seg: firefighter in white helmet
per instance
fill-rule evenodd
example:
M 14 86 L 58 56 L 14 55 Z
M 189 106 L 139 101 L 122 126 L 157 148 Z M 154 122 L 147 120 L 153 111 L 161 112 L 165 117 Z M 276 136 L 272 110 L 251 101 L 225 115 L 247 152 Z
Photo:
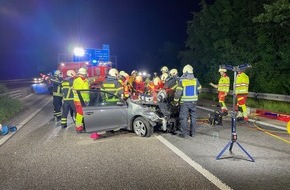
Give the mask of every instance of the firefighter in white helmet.
M 107 93 L 103 93 L 102 95 L 103 101 L 110 103 L 118 102 L 119 100 L 119 98 L 115 97 L 117 96 L 121 97 L 123 97 L 123 88 L 121 84 L 118 80 L 119 73 L 117 69 L 113 68 L 109 70 L 108 74 L 109 74 L 105 80 L 101 85 L 101 90 L 116 95 L 116 96 L 112 96 L 111 96 Z
M 67 118 L 69 111 L 73 120 L 75 121 L 76 107 L 75 109 L 74 99 L 74 95 L 72 90 L 73 86 L 73 82 L 76 76 L 76 74 L 74 70 L 68 70 L 66 74 L 67 74 L 67 77 L 62 81 L 61 88 L 62 86 L 63 102 L 62 109 L 61 124 L 62 128 L 66 128 L 67 126 Z
M 201 89 L 201 86 L 197 78 L 194 77 L 193 72 L 193 67 L 190 65 L 186 65 L 183 69 L 183 75 L 180 79 L 178 83 L 174 97 L 174 101 L 176 104 L 180 104 L 179 121 L 180 119 L 180 131 L 179 136 L 182 138 L 187 138 L 189 133 L 189 135 L 190 136 L 195 136 L 196 122 L 197 115 L 196 110 L 196 103 L 198 99 L 199 90 Z M 191 120 L 189 132 L 188 131 L 188 115 L 190 115 L 190 120 Z
M 62 103 L 62 99 L 61 84 L 63 79 L 62 78 L 62 74 L 60 70 L 56 70 L 53 75 L 54 76 L 43 75 L 45 74 L 40 74 L 43 78 L 43 79 L 51 82 L 52 84 L 52 92 L 53 98 L 54 114 L 53 114 L 57 122 L 61 120 L 61 115 L 62 115 L 61 111 Z
M 80 68 L 77 73 L 77 77 L 73 82 L 73 83 L 74 103 L 76 108 L 76 131 L 79 132 L 85 132 L 83 121 L 83 111 L 81 103 L 78 95 L 77 90 L 89 90 L 89 84 L 88 80 L 87 69 L 85 68 Z M 80 94 L 85 102 L 87 104 L 88 104 L 90 99 L 90 95 L 89 92 L 85 91 L 81 91 Z
M 226 75 L 227 70 L 223 68 L 221 68 L 217 71 L 219 72 L 221 76 L 217 85 L 212 83 L 209 83 L 212 87 L 217 88 L 218 92 L 218 98 L 221 109 L 222 115 L 226 115 L 228 114 L 228 110 L 226 105 L 225 103 L 225 99 L 229 91 L 230 83 L 230 78 Z

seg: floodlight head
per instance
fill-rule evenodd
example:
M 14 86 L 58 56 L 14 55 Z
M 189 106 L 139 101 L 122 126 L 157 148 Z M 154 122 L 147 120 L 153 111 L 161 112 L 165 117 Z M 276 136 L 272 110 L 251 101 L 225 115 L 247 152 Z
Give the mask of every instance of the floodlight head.
M 75 48 L 74 49 L 74 55 L 77 56 L 81 57 L 84 56 L 85 52 L 86 51 L 82 48 L 77 47 Z
M 238 71 L 244 71 L 248 68 L 249 68 L 253 67 L 249 64 L 241 64 L 243 65 L 239 65 L 237 68 Z

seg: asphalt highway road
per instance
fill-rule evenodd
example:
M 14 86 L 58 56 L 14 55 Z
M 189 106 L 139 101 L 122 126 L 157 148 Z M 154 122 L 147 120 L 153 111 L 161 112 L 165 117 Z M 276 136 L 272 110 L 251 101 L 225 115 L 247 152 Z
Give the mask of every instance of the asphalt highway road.
M 231 139 L 231 126 L 230 117 L 225 118 L 223 126 L 212 127 L 205 123 L 200 122 L 195 138 L 183 139 L 171 134 L 155 131 L 153 136 L 148 138 L 137 137 L 133 132 L 121 131 L 114 133 L 105 133 L 102 138 L 95 140 L 91 139 L 89 134 L 77 134 L 74 129 L 74 125 L 69 118 L 69 128 L 63 130 L 53 119 L 52 97 L 48 95 L 33 95 L 24 99 L 25 110 L 10 121 L 18 126 L 18 131 L 0 138 L 0 189 L 143 189 L 258 189 L 290 189 L 290 177 L 289 173 L 290 165 L 290 151 L 289 136 L 282 131 L 275 130 L 260 126 L 286 140 L 282 140 L 259 130 L 252 124 L 237 124 L 238 141 L 246 151 L 254 158 L 255 162 L 251 161 L 245 152 L 235 142 L 233 146 L 234 157 L 226 150 L 219 160 L 215 160 L 217 156 Z M 206 117 L 208 112 L 198 109 L 198 117 Z

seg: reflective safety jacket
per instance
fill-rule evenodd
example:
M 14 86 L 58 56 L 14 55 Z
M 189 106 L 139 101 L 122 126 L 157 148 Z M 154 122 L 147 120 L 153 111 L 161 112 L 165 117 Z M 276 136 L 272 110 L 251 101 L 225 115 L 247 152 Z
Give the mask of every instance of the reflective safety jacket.
M 53 86 L 53 96 L 63 97 L 61 96 L 63 96 L 61 90 L 61 88 L 62 78 L 57 77 L 53 76 L 48 79 L 52 82 Z
M 230 79 L 226 74 L 225 72 L 223 75 L 223 76 L 220 77 L 218 84 L 218 91 L 220 92 L 224 92 L 228 93 L 229 91 L 230 83 Z
M 236 80 L 235 93 L 238 94 L 248 94 L 249 82 L 249 77 L 243 72 L 238 74 L 237 75 Z
M 73 87 L 74 101 L 79 102 L 80 100 L 76 91 L 77 90 L 89 90 L 89 84 L 88 80 L 84 77 L 82 76 L 80 76 L 76 78 L 73 82 Z M 85 102 L 89 102 L 90 98 L 90 97 L 89 93 L 84 91 L 85 92 L 81 92 L 81 95 L 83 99 Z
M 117 79 L 116 77 L 108 76 L 105 81 L 101 84 L 101 90 L 112 94 L 114 95 L 109 96 L 111 95 L 107 93 L 102 94 L 103 101 L 104 100 L 108 102 L 116 102 L 120 99 L 114 96 L 112 96 L 115 95 L 121 97 L 123 93 L 123 88 L 121 84 Z
M 123 88 L 123 94 L 125 98 L 129 98 L 131 94 L 131 88 L 129 87 L 131 87 L 129 83 L 126 79 L 123 78 L 118 80 L 121 85 Z
M 177 85 L 176 91 L 174 95 L 174 101 L 176 102 L 180 101 L 180 103 L 187 102 L 194 102 L 198 100 L 198 95 L 199 91 L 201 88 L 201 86 L 197 78 L 195 78 L 193 74 L 189 73 L 190 74 L 185 75 L 179 79 L 178 86 Z
M 62 87 L 63 100 L 65 101 L 66 100 L 74 100 L 74 96 L 73 91 L 72 92 L 74 78 L 72 77 L 68 77 L 63 80 L 61 85 Z

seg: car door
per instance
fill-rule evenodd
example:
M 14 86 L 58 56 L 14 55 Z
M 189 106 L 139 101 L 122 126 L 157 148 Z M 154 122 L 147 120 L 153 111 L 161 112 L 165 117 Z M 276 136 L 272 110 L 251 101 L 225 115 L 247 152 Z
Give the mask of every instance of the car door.
M 106 92 L 100 91 L 99 89 L 95 89 L 93 90 L 89 90 L 90 96 L 90 102 L 88 103 L 84 103 L 83 109 L 84 117 L 85 128 L 87 132 L 95 132 L 112 130 L 122 128 L 127 128 L 128 126 L 128 107 L 126 101 L 125 101 L 120 98 L 119 97 L 119 101 L 115 102 L 110 102 L 106 101 L 103 97 Z

